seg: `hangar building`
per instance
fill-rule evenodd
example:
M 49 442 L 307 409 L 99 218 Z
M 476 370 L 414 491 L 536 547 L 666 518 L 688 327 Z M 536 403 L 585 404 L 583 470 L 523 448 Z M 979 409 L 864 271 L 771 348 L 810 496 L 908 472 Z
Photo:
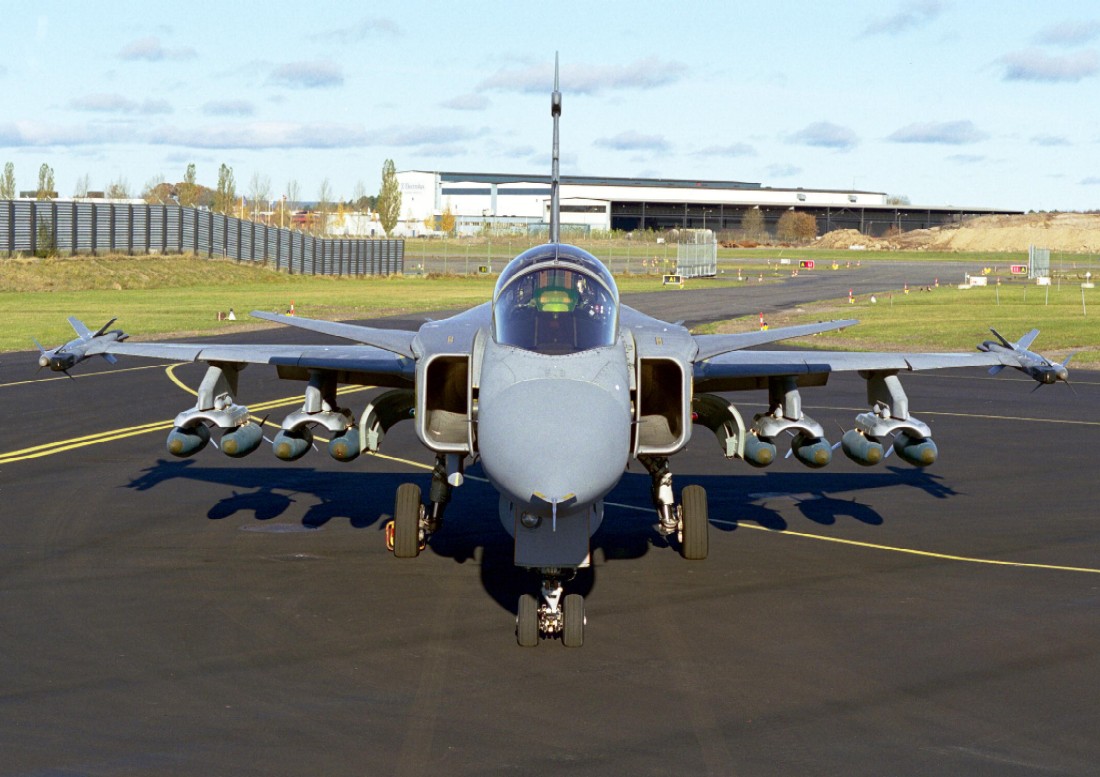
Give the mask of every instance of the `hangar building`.
M 780 215 L 789 210 L 811 213 L 818 222 L 818 234 L 841 228 L 856 229 L 865 234 L 879 236 L 892 227 L 909 230 L 959 222 L 966 216 L 1017 213 L 1021 212 L 981 207 L 891 205 L 886 193 L 871 191 L 764 187 L 757 182 L 623 178 L 562 175 L 560 192 L 562 225 L 592 230 L 662 230 L 676 228 L 710 229 L 716 232 L 739 229 L 746 209 L 761 209 L 766 227 L 773 235 Z M 535 232 L 547 229 L 551 177 L 544 175 L 411 171 L 397 172 L 402 198 L 401 233 L 424 234 L 425 223 L 448 208 L 455 217 L 458 234 L 473 234 L 490 224 L 496 229 Z

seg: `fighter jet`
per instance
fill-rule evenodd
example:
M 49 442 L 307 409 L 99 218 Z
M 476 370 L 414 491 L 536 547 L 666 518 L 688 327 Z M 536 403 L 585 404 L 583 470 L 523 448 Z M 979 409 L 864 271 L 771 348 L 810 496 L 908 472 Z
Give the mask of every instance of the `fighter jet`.
M 130 342 L 121 330 L 91 330 L 73 318 L 76 340 L 41 354 L 40 365 L 64 373 L 86 358 L 128 356 L 207 363 L 195 405 L 178 414 L 166 442 L 169 453 L 183 458 L 200 452 L 217 432 L 224 455 L 246 457 L 264 443 L 261 427 L 238 397 L 238 374 L 248 363 L 273 365 L 281 379 L 305 381 L 304 404 L 285 418 L 271 445 L 277 458 L 294 462 L 312 449 L 314 428 L 329 436 L 328 453 L 343 463 L 379 449 L 389 429 L 406 420 L 436 460 L 426 503 L 416 483 L 398 487 L 392 521 L 386 526 L 387 545 L 397 559 L 415 558 L 442 528 L 446 507 L 463 482 L 466 463 L 477 457 L 499 498 L 496 508 L 504 530 L 514 538 L 514 564 L 540 573 L 541 589 L 518 598 L 515 633 L 519 645 L 531 647 L 550 637 L 571 648 L 583 645 L 586 620 L 583 596 L 564 589 L 577 570 L 591 564 L 590 539 L 604 520 L 603 501 L 633 459 L 648 471 L 658 528 L 687 561 L 708 557 L 707 495 L 701 486 L 687 485 L 676 501 L 670 462 L 689 442 L 696 427 L 707 427 L 717 438 L 724 456 L 761 468 L 774 462 L 780 442 L 789 439 L 791 455 L 815 469 L 829 464 L 834 450 L 820 424 L 803 412 L 800 390 L 824 385 L 833 372 L 856 372 L 866 380 L 869 410 L 857 416 L 839 444 L 847 457 L 869 467 L 885 458 L 887 444 L 906 462 L 921 468 L 935 462 L 938 453 L 928 426 L 912 415 L 898 375 L 917 370 L 977 366 L 1018 369 L 1043 384 L 1067 379 L 1069 370 L 1027 350 L 1037 332 L 1017 342 L 982 343 L 977 353 L 869 353 L 747 349 L 790 338 L 836 330 L 859 322 L 843 320 L 739 334 L 695 335 L 680 325 L 652 318 L 621 303 L 615 280 L 602 261 L 578 247 L 560 242 L 559 129 L 562 102 L 556 66 L 551 105 L 553 140 L 549 241 L 515 256 L 500 273 L 490 300 L 458 315 L 407 332 L 259 312 L 254 317 L 348 340 L 348 345 L 227 345 L 212 343 Z M 357 416 L 337 401 L 341 383 L 385 387 Z M 767 391 L 768 409 L 746 422 L 727 392 Z

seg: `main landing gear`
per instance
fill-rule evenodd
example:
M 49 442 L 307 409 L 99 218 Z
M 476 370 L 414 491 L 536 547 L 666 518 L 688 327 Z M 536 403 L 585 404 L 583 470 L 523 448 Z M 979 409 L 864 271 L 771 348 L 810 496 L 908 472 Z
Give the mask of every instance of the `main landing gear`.
M 672 478 L 667 457 L 661 457 L 644 455 L 637 457 L 651 475 L 651 493 L 658 516 L 658 532 L 663 536 L 676 535 L 681 556 L 688 560 L 706 560 L 709 550 L 709 528 L 706 490 L 702 486 L 690 485 L 683 488 L 681 504 L 675 504 L 673 500 Z
M 396 493 L 394 518 L 385 525 L 385 539 L 387 548 L 398 558 L 414 558 L 425 549 L 430 536 L 442 528 L 444 511 L 450 501 L 453 487 L 449 482 L 446 455 L 439 454 L 436 459 L 430 491 L 430 503 L 427 507 L 422 503 L 420 486 L 412 483 L 406 483 L 399 486 Z
M 574 571 L 554 568 L 541 569 L 543 580 L 540 596 L 541 602 L 534 595 L 526 594 L 519 596 L 516 623 L 517 644 L 524 647 L 536 647 L 541 636 L 560 636 L 565 647 L 582 647 L 584 639 L 585 617 L 584 597 L 579 594 L 563 595 L 563 583 L 572 578 Z

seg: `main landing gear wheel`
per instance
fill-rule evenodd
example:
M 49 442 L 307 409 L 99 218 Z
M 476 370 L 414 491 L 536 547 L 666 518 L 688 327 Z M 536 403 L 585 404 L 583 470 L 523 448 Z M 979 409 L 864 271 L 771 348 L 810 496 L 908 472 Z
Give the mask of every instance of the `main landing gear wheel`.
M 706 490 L 699 485 L 689 485 L 682 490 L 682 503 L 679 508 L 680 516 L 680 552 L 683 558 L 689 560 L 702 560 L 707 558 L 709 547 L 708 533 L 709 527 Z
M 392 542 L 394 555 L 398 558 L 415 558 L 423 548 L 420 531 L 423 508 L 421 501 L 421 489 L 417 484 L 406 483 L 399 486 L 396 493 L 394 520 L 392 524 Z
M 538 603 L 535 595 L 525 594 L 519 597 L 517 612 L 517 618 L 516 635 L 518 644 L 523 647 L 534 647 L 538 645 L 540 628 L 539 623 Z
M 564 597 L 563 610 L 563 619 L 562 642 L 565 647 L 582 647 L 584 640 L 585 617 L 584 598 L 581 594 L 569 594 Z

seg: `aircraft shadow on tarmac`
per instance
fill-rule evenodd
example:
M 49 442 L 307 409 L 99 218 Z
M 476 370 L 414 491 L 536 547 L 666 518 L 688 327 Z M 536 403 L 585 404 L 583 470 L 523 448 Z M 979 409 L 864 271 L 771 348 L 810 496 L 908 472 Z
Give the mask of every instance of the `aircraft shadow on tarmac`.
M 212 503 L 205 517 L 220 521 L 247 512 L 263 523 L 297 511 L 297 502 L 312 503 L 300 517 L 304 528 L 318 529 L 335 519 L 346 519 L 353 528 L 381 530 L 392 515 L 394 493 L 401 482 L 417 481 L 426 489 L 429 474 L 341 472 L 302 467 L 258 467 L 202 466 L 194 460 L 177 461 L 160 459 L 126 486 L 142 492 L 177 479 L 228 486 L 233 493 Z M 778 532 L 790 528 L 779 507 L 794 505 L 806 519 L 820 526 L 830 526 L 847 517 L 873 527 L 884 524 L 884 516 L 858 498 L 860 491 L 897 487 L 914 487 L 936 498 L 947 498 L 958 493 L 937 476 L 919 468 L 889 467 L 876 471 L 839 472 L 773 471 L 723 476 L 679 476 L 677 488 L 694 482 L 707 488 L 712 530 L 734 532 L 740 523 L 750 522 Z M 469 467 L 467 483 L 457 490 L 447 513 L 444 529 L 431 538 L 429 551 L 462 564 L 472 560 L 479 563 L 481 581 L 487 593 L 505 610 L 515 613 L 519 595 L 530 590 L 534 573 L 514 567 L 512 541 L 499 523 L 496 492 L 480 478 L 480 466 Z M 569 590 L 586 595 L 593 590 L 600 557 L 609 562 L 640 558 L 655 546 L 671 553 L 668 541 L 658 533 L 649 495 L 649 476 L 629 471 L 607 498 L 604 522 L 591 541 L 596 564 L 579 571 Z

